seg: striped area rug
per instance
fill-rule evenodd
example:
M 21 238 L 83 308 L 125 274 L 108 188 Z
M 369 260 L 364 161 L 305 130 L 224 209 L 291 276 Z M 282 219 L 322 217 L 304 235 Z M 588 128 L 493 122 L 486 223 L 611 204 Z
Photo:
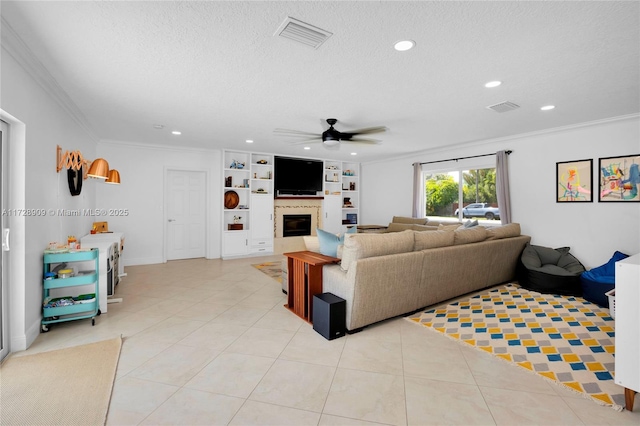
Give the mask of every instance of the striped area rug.
M 509 284 L 462 301 L 450 304 L 443 308 L 431 309 L 407 318 L 408 320 L 432 329 L 538 374 L 591 398 L 601 405 L 608 405 L 620 411 L 624 405 L 624 388 L 614 383 L 614 345 L 615 333 L 614 322 L 608 310 L 578 297 L 542 294 L 524 289 L 515 284 Z
M 264 262 L 259 264 L 252 264 L 252 266 L 269 276 L 275 280 L 281 283 L 282 281 L 282 273 L 281 262 Z

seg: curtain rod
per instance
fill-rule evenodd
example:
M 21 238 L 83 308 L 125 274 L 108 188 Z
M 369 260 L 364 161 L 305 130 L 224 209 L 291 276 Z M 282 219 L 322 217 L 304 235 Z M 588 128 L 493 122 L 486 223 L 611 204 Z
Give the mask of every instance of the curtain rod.
M 456 161 L 466 159 L 476 158 L 480 157 L 496 155 L 498 153 L 489 153 L 491 154 L 486 154 L 470 156 L 455 158 L 443 160 L 439 160 L 419 163 L 420 165 L 437 163 L 451 161 Z M 508 155 L 512 153 L 511 149 L 504 152 Z

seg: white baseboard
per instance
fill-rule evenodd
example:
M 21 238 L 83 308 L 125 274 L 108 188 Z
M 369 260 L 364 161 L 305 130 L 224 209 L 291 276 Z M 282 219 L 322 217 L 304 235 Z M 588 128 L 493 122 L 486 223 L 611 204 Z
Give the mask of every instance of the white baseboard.
M 163 263 L 163 259 L 160 257 L 145 257 L 141 258 L 127 258 L 125 263 L 124 264 L 125 267 L 128 266 L 144 265 L 153 264 L 158 264 Z
M 40 333 L 40 329 L 41 323 L 39 318 L 35 323 L 30 326 L 25 334 L 18 336 L 11 336 L 10 349 L 11 352 L 16 352 L 23 351 L 29 348 L 36 339 Z

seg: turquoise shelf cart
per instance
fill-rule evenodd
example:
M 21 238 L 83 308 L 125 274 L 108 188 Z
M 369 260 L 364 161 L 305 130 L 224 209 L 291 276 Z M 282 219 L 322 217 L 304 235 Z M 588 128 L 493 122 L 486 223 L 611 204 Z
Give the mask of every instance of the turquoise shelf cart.
M 83 319 L 92 319 L 92 325 L 95 325 L 95 317 L 100 315 L 99 304 L 99 291 L 98 287 L 99 265 L 98 257 L 100 249 L 96 249 L 58 253 L 44 253 L 44 277 L 58 265 L 64 263 L 93 261 L 95 268 L 78 276 L 63 278 L 43 279 L 43 317 L 41 323 L 41 332 L 49 331 L 48 325 L 67 321 Z M 50 290 L 78 286 L 83 285 L 94 285 L 94 291 L 95 297 L 87 300 L 79 300 L 73 305 L 47 307 L 46 303 L 50 298 Z

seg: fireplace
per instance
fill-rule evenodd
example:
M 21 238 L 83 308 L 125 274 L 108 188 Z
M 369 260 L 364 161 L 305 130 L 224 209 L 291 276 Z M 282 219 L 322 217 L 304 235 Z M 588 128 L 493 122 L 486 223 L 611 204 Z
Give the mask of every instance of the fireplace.
M 309 214 L 299 214 L 295 215 L 283 215 L 283 237 L 302 236 L 311 235 L 311 226 L 312 216 Z

